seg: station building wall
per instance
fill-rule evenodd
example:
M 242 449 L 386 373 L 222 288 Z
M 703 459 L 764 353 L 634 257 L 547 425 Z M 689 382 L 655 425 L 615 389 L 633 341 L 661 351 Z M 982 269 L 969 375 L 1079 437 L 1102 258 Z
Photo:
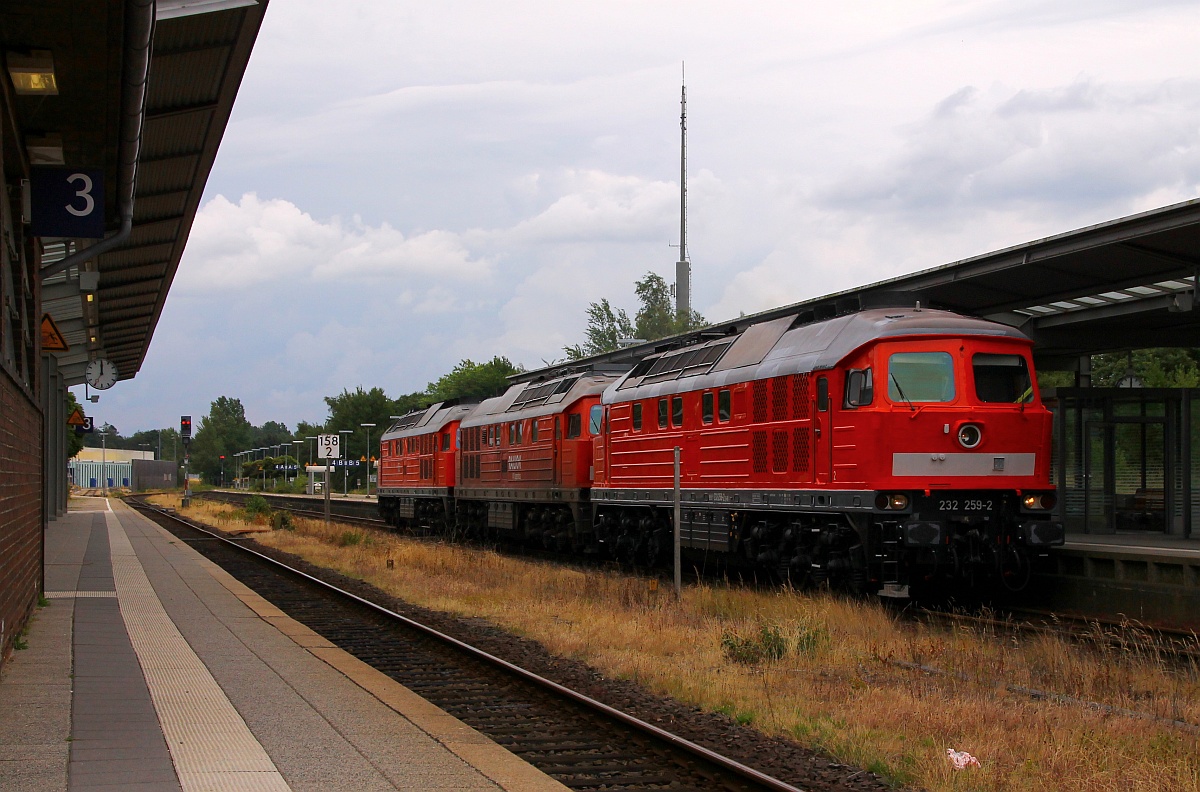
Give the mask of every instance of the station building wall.
M 35 606 L 43 583 L 43 528 L 46 523 L 45 488 L 45 416 L 40 344 L 41 284 L 39 275 L 40 255 L 21 218 L 21 181 L 25 176 L 27 160 L 21 145 L 7 124 L 0 124 L 0 321 L 0 664 L 6 660 Z M 0 117 L 11 118 L 4 94 L 0 94 Z

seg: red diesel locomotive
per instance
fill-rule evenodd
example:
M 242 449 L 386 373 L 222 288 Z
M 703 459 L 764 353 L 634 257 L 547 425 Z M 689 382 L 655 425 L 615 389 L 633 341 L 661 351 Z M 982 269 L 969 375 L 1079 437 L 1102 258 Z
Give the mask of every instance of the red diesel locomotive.
M 628 561 L 653 563 L 666 559 L 672 538 L 674 451 L 680 448 L 681 544 L 699 559 L 736 559 L 785 575 L 796 584 L 829 583 L 852 590 L 905 596 L 913 584 L 963 582 L 1019 588 L 1028 580 L 1033 556 L 1064 540 L 1049 476 L 1051 415 L 1039 400 L 1028 338 L 1007 326 L 932 309 L 873 309 L 812 323 L 790 317 L 754 324 L 732 334 L 694 334 L 683 343 L 645 357 L 622 376 L 571 373 L 513 385 L 505 395 L 476 406 L 435 407 L 404 419 L 385 435 L 380 494 L 385 515 L 420 520 L 422 498 L 444 526 L 528 538 L 580 552 L 605 552 Z M 457 461 L 445 488 L 419 490 L 387 474 L 399 464 L 388 456 L 430 447 L 453 450 Z M 434 432 L 449 433 L 449 441 L 411 441 Z M 461 411 L 454 431 L 449 411 Z

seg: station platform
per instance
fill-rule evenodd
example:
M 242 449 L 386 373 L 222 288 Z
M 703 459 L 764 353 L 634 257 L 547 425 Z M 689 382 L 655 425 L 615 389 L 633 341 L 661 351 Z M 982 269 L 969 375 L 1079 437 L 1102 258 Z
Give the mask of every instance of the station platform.
M 0 790 L 222 790 L 565 790 L 563 786 L 469 727 L 295 622 L 173 536 L 117 500 L 73 499 L 69 513 L 46 530 L 46 603 L 38 608 L 25 637 L 26 648 L 14 652 L 0 679 L 5 716 L 0 722 Z

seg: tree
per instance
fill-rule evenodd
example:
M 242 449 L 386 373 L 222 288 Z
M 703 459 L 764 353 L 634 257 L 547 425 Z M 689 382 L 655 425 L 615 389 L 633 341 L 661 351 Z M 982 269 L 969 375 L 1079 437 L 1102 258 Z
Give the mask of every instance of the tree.
M 254 429 L 245 417 L 244 408 L 239 399 L 222 396 L 211 403 L 208 415 L 201 418 L 190 448 L 191 471 L 199 473 L 206 482 L 217 483 L 223 472 L 227 480 L 233 464 L 233 454 L 248 449 L 254 434 Z
M 69 427 L 66 433 L 67 437 L 67 455 L 69 459 L 75 457 L 84 446 L 84 434 L 74 431 L 74 427 Z M 65 410 L 67 416 L 72 415 L 78 409 L 83 416 L 83 412 L 73 392 L 66 390 Z
M 1143 387 L 1171 388 L 1200 386 L 1200 367 L 1197 362 L 1200 357 L 1200 350 L 1179 348 L 1152 348 L 1123 353 L 1106 353 L 1092 356 L 1092 385 L 1098 387 L 1116 387 L 1131 372 L 1142 381 Z
M 618 349 L 622 339 L 636 338 L 633 324 L 623 309 L 613 309 L 606 297 L 598 303 L 590 303 L 588 310 L 588 323 L 585 333 L 587 340 L 584 344 L 564 347 L 568 359 L 574 360 Z
M 338 433 L 342 430 L 350 430 L 341 436 L 342 457 L 346 459 L 360 459 L 364 457 L 378 458 L 379 438 L 390 425 L 392 414 L 396 414 L 396 405 L 381 388 L 375 387 L 366 392 L 360 385 L 353 393 L 346 389 L 336 397 L 324 397 L 330 413 L 324 429 L 329 433 Z M 348 469 L 344 474 L 353 478 L 365 479 L 365 468 Z M 362 424 L 374 424 L 370 429 L 370 448 L 368 448 L 368 433 Z
M 428 386 L 427 391 L 432 402 L 439 402 L 457 398 L 466 401 L 488 398 L 502 393 L 508 386 L 507 377 L 524 370 L 514 365 L 506 358 L 497 356 L 487 363 L 477 364 L 468 359 L 464 359 L 450 372 Z
M 606 298 L 597 303 L 591 303 L 588 309 L 588 323 L 585 332 L 587 340 L 584 344 L 564 347 L 567 357 L 572 360 L 617 350 L 621 339 L 634 338 L 643 341 L 651 341 L 707 327 L 707 320 L 693 309 L 686 318 L 680 319 L 672 305 L 669 285 L 657 273 L 649 272 L 642 279 L 635 282 L 635 293 L 641 306 L 631 323 L 624 309 L 613 309 Z

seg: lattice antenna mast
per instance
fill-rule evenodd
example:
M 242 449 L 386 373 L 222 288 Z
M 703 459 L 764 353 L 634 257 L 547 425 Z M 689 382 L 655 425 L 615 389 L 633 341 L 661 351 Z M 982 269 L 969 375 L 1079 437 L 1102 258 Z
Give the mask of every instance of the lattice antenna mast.
M 676 268 L 676 309 L 677 319 L 681 325 L 688 320 L 691 314 L 690 300 L 691 270 L 686 241 L 687 223 L 687 166 L 686 143 L 686 79 L 685 72 L 681 70 L 681 200 L 679 258 Z

